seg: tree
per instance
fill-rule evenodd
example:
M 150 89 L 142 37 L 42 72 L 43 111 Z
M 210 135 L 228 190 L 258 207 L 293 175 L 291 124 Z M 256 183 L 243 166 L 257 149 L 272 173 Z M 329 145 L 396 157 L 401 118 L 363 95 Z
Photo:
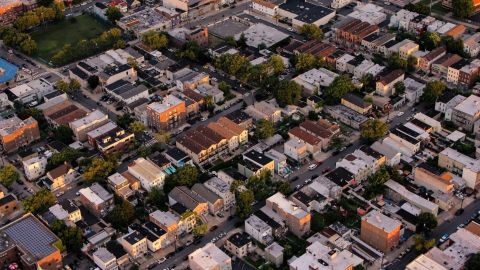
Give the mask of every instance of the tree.
M 74 226 L 71 227 L 67 226 L 63 220 L 55 220 L 50 227 L 53 233 L 57 235 L 61 239 L 63 246 L 65 246 L 68 252 L 80 252 L 83 245 L 83 234 L 82 230 L 78 227 Z
M 237 43 L 237 47 L 242 48 L 246 48 L 248 46 L 247 43 L 247 39 L 243 33 L 242 32 L 239 38 L 236 42 Z
M 255 128 L 254 135 L 257 139 L 262 140 L 270 137 L 273 136 L 275 131 L 274 132 L 273 124 L 269 121 L 265 119 L 260 119 L 262 120 L 257 121 L 255 125 Z
M 394 84 L 395 94 L 403 94 L 405 91 L 405 86 L 403 82 L 404 81 L 400 81 Z
M 33 214 L 41 213 L 45 212 L 50 207 L 56 203 L 56 199 L 54 195 L 47 189 L 43 188 L 38 191 L 31 196 L 26 199 L 22 201 L 22 205 L 25 211 L 35 213 Z
M 422 235 L 416 235 L 414 238 L 415 242 L 414 244 L 414 248 L 417 253 L 424 253 L 431 249 L 434 245 L 435 247 L 435 239 L 426 240 L 424 236 Z
M 27 55 L 31 55 L 35 52 L 37 51 L 37 45 L 35 41 L 31 38 L 25 38 L 20 44 L 20 50 Z
M 54 2 L 54 0 L 37 0 L 37 4 L 40 6 L 48 7 L 51 6 Z
M 361 130 L 361 137 L 368 142 L 372 142 L 377 140 L 385 136 L 388 131 L 389 127 L 386 123 L 380 120 L 376 119 L 372 119 L 368 120 L 362 125 Z
M 244 219 L 248 217 L 252 212 L 252 205 L 254 201 L 254 193 L 250 190 L 246 189 L 246 190 L 239 192 L 237 192 L 236 197 L 236 214 L 242 219 Z
M 159 209 L 163 211 L 169 210 L 168 209 L 167 205 L 166 207 L 167 198 L 163 190 L 157 187 L 153 187 L 148 194 L 147 199 L 148 202 L 154 205 Z
M 93 159 L 91 163 L 85 170 L 83 174 L 83 178 L 87 181 L 90 182 L 105 182 L 107 177 L 113 173 L 116 169 L 117 165 L 115 160 L 105 160 L 101 158 L 98 157 Z
M 432 50 L 439 47 L 441 44 L 442 39 L 441 39 L 440 35 L 436 32 L 430 32 L 426 31 L 428 32 L 423 33 L 420 38 L 420 44 L 423 45 L 424 49 L 431 51 Z
M 115 205 L 115 206 L 111 212 L 107 215 L 107 220 L 111 223 L 114 228 L 121 229 L 125 228 L 131 224 L 135 218 L 135 210 L 133 206 L 127 201 L 123 199 L 120 199 L 121 201 Z
M 417 218 L 416 229 L 417 233 L 424 233 L 429 232 L 435 228 L 438 224 L 436 217 L 432 214 L 427 212 L 422 212 Z
M 308 39 L 311 40 L 321 40 L 323 37 L 323 31 L 317 26 L 313 24 L 304 24 L 299 28 L 299 32 Z
M 319 120 L 319 118 L 318 113 L 312 110 L 308 112 L 308 119 L 311 120 L 315 121 Z
M 284 107 L 287 105 L 291 105 L 295 104 L 300 100 L 301 96 L 301 87 L 295 81 L 291 80 L 282 80 L 279 85 L 279 87 L 275 89 L 273 94 L 277 101 L 280 107 Z
M 209 95 L 205 95 L 207 96 L 204 96 L 203 101 L 204 99 L 204 103 L 206 107 L 209 111 L 213 111 L 214 107 L 215 109 L 215 104 L 213 96 Z
M 0 170 L 0 183 L 4 186 L 8 188 L 10 187 L 12 183 L 20 179 L 19 174 L 13 166 L 9 164 L 6 165 L 1 167 Z
M 446 89 L 446 85 L 442 81 L 436 80 L 432 80 L 426 84 L 423 95 L 421 96 L 421 100 L 429 104 L 434 104 L 437 98 L 441 96 L 445 90 Z
M 178 50 L 177 55 L 178 57 L 183 58 L 189 59 L 189 60 L 198 62 L 203 63 L 207 62 L 209 59 L 206 52 L 205 48 L 200 46 L 196 41 L 189 41 L 185 43 L 184 43 L 180 49 Z
M 155 133 L 155 138 L 158 142 L 163 143 L 167 143 L 169 142 L 171 138 L 170 133 L 160 130 L 162 131 L 158 131 L 160 132 Z
M 131 123 L 135 121 L 134 117 L 133 119 L 129 114 L 124 114 L 118 117 L 117 118 L 117 122 L 116 120 L 117 125 L 125 129 L 127 129 Z
M 275 182 L 276 188 L 277 191 L 282 193 L 283 194 L 287 196 L 290 194 L 291 190 L 291 188 L 290 183 L 289 183 L 285 181 L 277 181 L 279 182 Z
M 405 69 L 409 72 L 414 72 L 418 64 L 418 60 L 415 56 L 411 55 L 407 57 L 407 69 Z
M 445 36 L 447 37 L 443 37 L 443 42 L 445 45 L 446 49 L 448 53 L 457 54 L 462 55 L 460 56 L 465 56 L 464 45 L 463 40 L 461 39 L 454 39 L 454 38 L 450 36 Z
M 152 30 L 143 34 L 141 38 L 143 43 L 152 49 L 157 50 L 166 47 L 168 44 L 168 39 L 166 35 Z
M 56 88 L 60 91 L 66 93 L 70 92 L 69 91 L 69 84 L 66 82 L 62 80 L 60 80 L 56 82 Z
M 465 264 L 465 270 L 475 270 L 480 269 L 480 253 L 476 253 L 469 258 Z
M 316 57 L 311 54 L 305 53 L 300 53 L 302 54 L 297 55 L 294 60 L 295 64 L 294 63 L 295 69 L 299 72 L 304 72 L 309 70 L 313 68 L 317 65 L 317 61 Z
M 74 79 L 71 79 L 69 83 L 69 87 L 70 91 L 76 91 L 80 90 L 81 86 L 81 85 L 78 80 Z
M 166 177 L 165 182 L 164 191 L 167 193 L 171 191 L 174 187 L 179 186 L 185 186 L 190 187 L 197 183 L 199 174 L 197 167 L 190 165 L 185 165 L 177 170 L 176 172 Z
M 218 84 L 219 91 L 220 89 L 223 92 L 224 96 L 227 96 L 231 94 L 230 89 L 230 85 L 229 85 L 225 82 L 223 81 Z
M 71 144 L 73 142 L 73 138 L 72 140 L 74 134 L 72 130 L 69 126 L 64 125 L 60 125 L 53 129 L 53 132 L 55 139 L 67 145 Z
M 135 134 L 143 132 L 145 129 L 145 127 L 143 123 L 137 120 L 135 120 L 129 124 L 129 130 Z
M 198 236 L 205 235 L 208 231 L 208 225 L 206 224 L 198 224 L 193 228 L 192 233 L 195 235 L 193 236 Z
M 281 56 L 277 55 L 272 55 L 267 61 L 267 65 L 271 71 L 275 74 L 279 74 L 283 72 L 285 69 L 285 65 Z
M 387 62 L 389 68 L 394 69 L 401 69 L 406 70 L 407 68 L 407 64 L 408 64 L 406 60 L 400 57 L 401 56 L 397 53 L 393 53 L 388 57 Z
M 96 75 L 93 75 L 89 76 L 89 77 L 87 81 L 91 89 L 95 89 L 100 83 L 99 77 Z
M 330 147 L 337 150 L 337 151 L 341 149 L 344 145 L 344 141 L 345 142 L 343 138 L 339 136 L 334 136 L 330 141 Z
M 404 8 L 410 11 L 419 13 L 425 15 L 430 15 L 430 8 L 427 4 L 419 2 L 415 4 L 410 3 L 405 6 Z
M 355 90 L 355 87 L 350 77 L 346 75 L 341 75 L 336 77 L 332 83 L 328 86 L 324 93 L 325 99 L 328 104 L 335 104 L 339 103 L 341 98 L 346 94 Z
M 60 165 L 67 161 L 71 163 L 75 163 L 75 161 L 82 155 L 79 151 L 74 149 L 70 147 L 65 147 L 59 152 L 52 155 L 52 156 L 48 161 L 47 170 L 55 168 Z
M 108 7 L 106 13 L 105 13 L 109 21 L 114 24 L 121 18 L 123 17 L 123 15 L 118 7 Z
M 469 0 L 452 0 L 452 7 L 454 16 L 460 18 L 468 18 L 472 16 L 474 11 L 473 1 Z

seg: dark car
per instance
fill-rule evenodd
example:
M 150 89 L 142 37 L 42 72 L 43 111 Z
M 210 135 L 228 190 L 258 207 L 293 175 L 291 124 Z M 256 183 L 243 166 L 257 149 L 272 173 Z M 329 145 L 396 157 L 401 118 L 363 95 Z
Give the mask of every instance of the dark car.
M 210 230 L 211 232 L 216 230 L 218 227 L 219 226 L 215 225 L 211 227 Z

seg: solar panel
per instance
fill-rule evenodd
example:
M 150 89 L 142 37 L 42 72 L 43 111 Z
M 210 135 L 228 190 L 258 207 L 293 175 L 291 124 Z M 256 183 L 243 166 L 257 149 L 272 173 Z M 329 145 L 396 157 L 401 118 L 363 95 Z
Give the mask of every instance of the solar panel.
M 19 221 L 4 229 L 4 232 L 14 241 L 19 245 L 23 247 L 27 252 L 34 256 L 41 258 L 46 256 L 56 251 L 56 250 L 52 245 L 57 239 L 54 234 L 48 231 L 37 221 L 32 218 L 34 217 L 28 217 Z

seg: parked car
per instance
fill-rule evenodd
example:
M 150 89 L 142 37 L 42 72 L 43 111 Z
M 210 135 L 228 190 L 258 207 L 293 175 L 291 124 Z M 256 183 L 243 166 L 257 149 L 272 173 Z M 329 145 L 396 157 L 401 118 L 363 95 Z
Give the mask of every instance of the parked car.
M 315 169 L 318 165 L 314 163 L 315 164 L 310 164 L 308 167 L 308 168 L 310 171 Z

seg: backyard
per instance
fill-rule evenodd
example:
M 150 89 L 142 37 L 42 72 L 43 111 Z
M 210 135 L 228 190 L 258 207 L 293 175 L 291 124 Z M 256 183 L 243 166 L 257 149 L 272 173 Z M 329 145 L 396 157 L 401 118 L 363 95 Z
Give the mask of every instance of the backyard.
M 52 56 L 66 44 L 75 44 L 83 39 L 90 39 L 98 36 L 104 31 L 109 29 L 110 27 L 90 15 L 82 15 L 61 21 L 60 23 L 44 26 L 46 27 L 39 27 L 35 32 L 31 33 L 32 38 L 36 41 L 38 49 L 36 57 L 47 63 L 49 62 Z

